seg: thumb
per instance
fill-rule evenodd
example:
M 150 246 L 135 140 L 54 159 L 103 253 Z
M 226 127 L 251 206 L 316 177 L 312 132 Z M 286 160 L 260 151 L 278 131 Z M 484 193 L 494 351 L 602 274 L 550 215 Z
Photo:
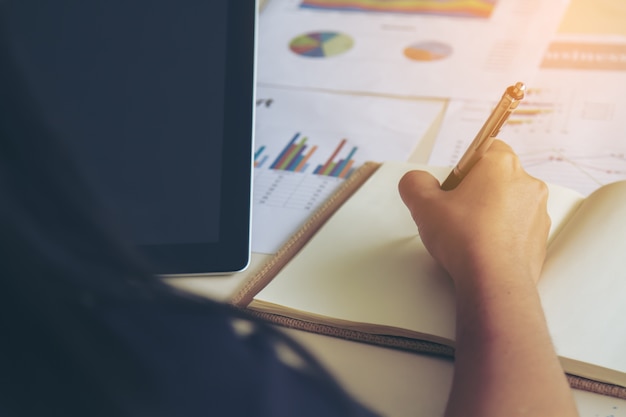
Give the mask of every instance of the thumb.
M 425 171 L 409 171 L 399 181 L 398 187 L 401 198 L 410 211 L 414 219 L 420 207 L 424 207 L 425 202 L 430 199 L 443 192 L 441 190 L 439 181 L 429 173 Z

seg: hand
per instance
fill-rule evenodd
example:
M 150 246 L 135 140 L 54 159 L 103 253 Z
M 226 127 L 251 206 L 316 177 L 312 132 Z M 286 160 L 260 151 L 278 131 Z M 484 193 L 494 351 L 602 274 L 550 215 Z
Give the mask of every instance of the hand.
M 577 416 L 576 406 L 551 341 L 536 286 L 545 257 L 550 221 L 547 211 L 547 188 L 545 184 L 527 174 L 521 167 L 518 158 L 506 144 L 496 140 L 485 155 L 472 169 L 458 186 L 450 191 L 442 191 L 437 180 L 425 172 L 415 170 L 404 175 L 399 184 L 400 193 L 418 227 L 422 240 L 429 251 L 453 277 L 456 288 L 456 335 L 455 372 L 446 411 L 447 416 L 479 416 L 484 417 L 508 415 L 541 416 Z
M 441 191 L 439 182 L 428 173 L 421 171 L 411 171 L 400 180 L 399 191 L 417 226 L 422 240 L 431 254 L 450 274 L 458 287 L 465 282 L 492 277 L 508 278 L 516 275 L 538 281 L 545 256 L 547 238 L 551 222 L 547 212 L 547 188 L 544 183 L 528 175 L 521 166 L 519 160 L 510 147 L 497 139 L 484 156 L 453 191 Z

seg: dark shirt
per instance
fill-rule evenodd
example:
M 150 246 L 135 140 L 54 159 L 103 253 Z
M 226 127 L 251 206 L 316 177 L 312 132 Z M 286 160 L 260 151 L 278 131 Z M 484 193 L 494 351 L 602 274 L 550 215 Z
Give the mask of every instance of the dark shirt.
M 2 6 L 11 2 L 0 2 L 0 333 L 0 414 L 10 416 L 172 416 L 181 417 L 204 416 L 370 416 L 374 415 L 349 397 L 306 351 L 280 333 L 225 306 L 176 293 L 148 273 L 119 236 L 112 232 L 69 157 L 47 125 L 20 78 L 2 22 Z M 284 357 L 296 358 L 296 366 L 288 365 Z
M 296 367 L 286 364 L 280 356 L 293 356 L 295 352 L 285 339 L 275 335 L 257 324 L 219 312 L 208 314 L 201 309 L 179 306 L 155 306 L 150 307 L 122 306 L 107 309 L 102 315 L 119 336 L 127 340 L 153 375 L 165 409 L 170 410 L 166 415 L 189 416 L 223 415 L 252 416 L 374 416 L 351 400 L 332 379 L 305 358 L 297 359 Z

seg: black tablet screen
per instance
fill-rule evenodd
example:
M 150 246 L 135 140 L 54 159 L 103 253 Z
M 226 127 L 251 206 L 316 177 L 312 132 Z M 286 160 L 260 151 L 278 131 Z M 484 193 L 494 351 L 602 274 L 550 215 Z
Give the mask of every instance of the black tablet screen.
M 25 44 L 22 62 L 32 84 L 32 91 L 45 110 L 48 123 L 70 144 L 89 183 L 100 192 L 102 201 L 138 244 L 192 243 L 218 239 L 219 229 L 219 178 L 221 171 L 221 141 L 206 138 L 222 138 L 226 22 L 227 2 L 91 0 L 87 1 L 39 2 L 23 2 L 16 12 L 21 12 L 16 22 L 29 28 L 20 41 Z M 206 182 L 199 188 L 198 177 L 215 179 Z
M 224 111 L 229 2 L 197 0 L 76 0 L 48 1 L 24 0 L 10 4 L 17 59 L 36 99 L 43 108 L 46 121 L 68 144 L 88 182 L 98 193 L 105 208 L 115 216 L 122 229 L 139 245 L 188 245 L 209 243 L 219 241 L 223 166 Z

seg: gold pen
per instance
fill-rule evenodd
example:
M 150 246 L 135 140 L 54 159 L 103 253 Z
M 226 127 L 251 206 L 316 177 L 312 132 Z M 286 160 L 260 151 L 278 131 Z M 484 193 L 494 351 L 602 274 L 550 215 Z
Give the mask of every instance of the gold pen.
M 462 157 L 446 179 L 441 185 L 441 189 L 447 191 L 455 188 L 475 164 L 485 153 L 514 109 L 518 106 L 520 100 L 524 99 L 525 85 L 518 81 L 515 85 L 508 87 L 500 100 Z

